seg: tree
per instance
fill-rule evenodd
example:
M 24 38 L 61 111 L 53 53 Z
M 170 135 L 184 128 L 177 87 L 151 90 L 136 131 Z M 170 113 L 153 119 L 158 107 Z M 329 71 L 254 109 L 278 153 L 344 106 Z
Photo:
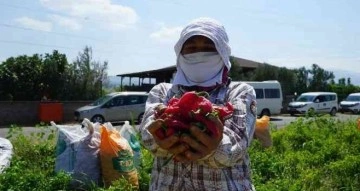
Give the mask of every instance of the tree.
M 86 46 L 83 51 L 78 55 L 77 59 L 73 62 L 70 70 L 69 77 L 74 83 L 70 84 L 74 88 L 74 92 L 78 98 L 86 100 L 91 100 L 97 98 L 102 95 L 102 87 L 103 83 L 107 80 L 107 74 L 108 62 L 104 62 L 102 63 L 98 61 L 93 61 L 92 49 Z
M 302 93 L 307 91 L 308 89 L 308 81 L 309 71 L 304 67 L 300 67 L 299 69 L 295 70 L 297 80 L 295 85 L 297 92 L 298 95 Z
M 280 83 L 282 87 L 283 94 L 284 96 L 289 95 L 293 95 L 297 90 L 295 86 L 296 82 L 296 74 L 295 70 L 291 70 L 284 67 L 280 67 L 278 71 L 278 75 L 277 79 Z
M 347 78 L 347 85 L 351 85 L 351 78 Z
M 258 81 L 273 80 L 277 80 L 279 75 L 279 68 L 268 64 L 266 63 L 260 65 L 259 66 L 256 70 L 252 80 Z
M 17 58 L 11 57 L 9 58 L 0 65 L 0 73 L 1 89 L 0 100 L 40 100 L 41 96 L 37 92 L 39 85 L 41 73 L 42 58 L 41 55 L 35 54 L 30 57 L 25 55 L 16 57 Z
M 49 99 L 66 100 L 68 95 L 66 91 L 67 87 L 67 73 L 69 69 L 69 65 L 65 54 L 61 54 L 55 49 L 52 54 L 45 54 L 42 65 L 41 74 L 42 77 L 39 86 L 39 95 L 45 96 Z
M 44 95 L 49 99 L 54 100 L 92 100 L 97 98 L 102 95 L 102 85 L 107 79 L 107 62 L 100 63 L 92 60 L 92 51 L 90 47 L 85 47 L 84 52 L 79 54 L 77 60 L 70 64 L 68 62 L 65 54 L 61 54 L 55 49 L 52 54 L 45 54 L 45 56 L 35 54 L 32 56 L 25 56 L 27 55 L 9 58 L 0 65 L 0 100 L 41 100 Z
M 231 56 L 230 59 L 231 65 L 231 69 L 229 73 L 229 75 L 233 81 L 247 81 L 251 80 L 251 76 L 253 76 L 253 72 L 245 72 L 236 62 L 234 58 L 234 57 Z
M 329 89 L 328 86 L 331 80 L 333 80 L 335 77 L 333 73 L 334 72 L 330 72 L 326 71 L 320 67 L 316 64 L 313 64 L 312 67 L 311 71 L 310 69 L 310 73 L 312 76 L 311 80 L 310 78 L 309 90 L 312 91 L 326 91 Z
M 345 83 L 345 78 L 341 78 L 339 79 L 338 80 L 338 84 L 343 86 L 347 85 Z

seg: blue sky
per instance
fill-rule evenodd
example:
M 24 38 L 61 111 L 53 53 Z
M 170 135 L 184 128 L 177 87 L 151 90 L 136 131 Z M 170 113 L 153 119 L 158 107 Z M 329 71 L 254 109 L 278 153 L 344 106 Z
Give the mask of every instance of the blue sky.
M 69 61 L 73 61 L 81 50 L 87 45 L 92 47 L 95 60 L 109 62 L 109 75 L 114 75 L 166 67 L 175 64 L 175 56 L 173 47 L 183 26 L 194 18 L 206 16 L 219 20 L 225 27 L 229 35 L 233 56 L 290 68 L 297 68 L 304 66 L 309 68 L 314 62 L 326 70 L 334 72 L 337 78 L 344 77 L 351 77 L 354 83 L 360 85 L 360 59 L 360 26 L 359 22 L 360 14 L 360 1 L 356 0 L 297 0 L 258 0 L 254 1 L 230 0 L 217 1 L 201 0 L 65 0 L 0 0 L 0 62 L 12 56 L 51 53 L 54 48 L 67 55 Z

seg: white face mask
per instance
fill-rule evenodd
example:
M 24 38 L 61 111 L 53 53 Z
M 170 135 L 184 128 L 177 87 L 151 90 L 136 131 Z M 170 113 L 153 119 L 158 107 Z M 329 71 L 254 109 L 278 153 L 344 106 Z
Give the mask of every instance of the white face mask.
M 180 54 L 178 60 L 179 66 L 183 71 L 187 79 L 192 82 L 197 83 L 202 83 L 212 79 L 219 76 L 217 75 L 223 70 L 221 69 L 225 66 L 220 56 L 217 52 L 199 52 L 195 53 L 183 55 Z

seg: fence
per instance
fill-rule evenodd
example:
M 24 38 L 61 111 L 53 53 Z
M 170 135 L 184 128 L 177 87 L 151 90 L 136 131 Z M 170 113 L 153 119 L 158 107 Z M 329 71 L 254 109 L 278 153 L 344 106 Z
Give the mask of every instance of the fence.
M 39 115 L 39 111 L 40 101 L 0 101 L 0 126 L 7 126 L 12 124 L 21 125 L 34 125 L 40 123 Z M 66 101 L 61 103 L 63 104 L 63 115 L 61 123 L 74 122 L 74 111 L 78 108 L 88 104 L 92 101 Z

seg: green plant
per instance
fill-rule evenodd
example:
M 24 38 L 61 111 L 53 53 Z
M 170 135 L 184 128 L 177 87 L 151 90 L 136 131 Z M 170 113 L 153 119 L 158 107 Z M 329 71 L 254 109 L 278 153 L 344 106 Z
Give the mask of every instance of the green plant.
M 267 150 L 260 147 L 257 141 L 254 141 L 250 149 L 250 155 L 253 173 L 254 184 L 257 190 L 342 190 L 356 190 L 360 184 L 360 148 L 360 131 L 357 130 L 355 121 L 340 122 L 326 115 L 325 116 L 310 118 L 301 118 L 282 129 L 272 129 L 273 146 Z

